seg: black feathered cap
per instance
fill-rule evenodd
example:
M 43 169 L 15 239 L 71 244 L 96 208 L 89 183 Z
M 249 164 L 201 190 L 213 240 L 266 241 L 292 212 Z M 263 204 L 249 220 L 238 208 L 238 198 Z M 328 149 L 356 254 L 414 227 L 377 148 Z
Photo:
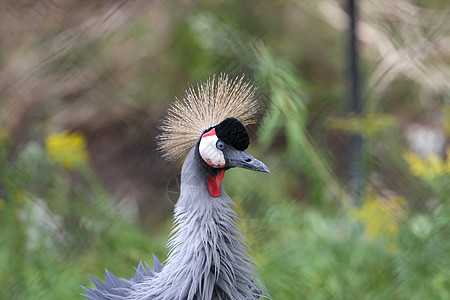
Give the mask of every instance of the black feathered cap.
M 234 148 L 240 151 L 244 151 L 249 146 L 250 140 L 244 125 L 238 120 L 234 118 L 227 118 L 219 124 L 215 126 L 216 136 L 221 140 L 227 144 L 231 145 Z

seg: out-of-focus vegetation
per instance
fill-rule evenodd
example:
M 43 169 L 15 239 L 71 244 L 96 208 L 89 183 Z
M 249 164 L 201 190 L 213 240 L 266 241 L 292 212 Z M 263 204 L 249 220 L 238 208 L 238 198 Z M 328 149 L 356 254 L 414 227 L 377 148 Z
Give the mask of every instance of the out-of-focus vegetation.
M 152 252 L 164 260 L 179 166 L 164 164 L 155 150 L 154 138 L 158 123 L 171 99 L 182 96 L 184 87 L 217 72 L 246 73 L 256 84 L 266 109 L 259 126 L 248 127 L 254 141 L 249 150 L 270 167 L 271 175 L 254 174 L 245 170 L 230 170 L 223 181 L 243 219 L 241 226 L 246 231 L 267 288 L 274 299 L 450 299 L 450 161 L 449 14 L 450 5 L 444 1 L 358 1 L 360 11 L 359 36 L 361 48 L 364 112 L 360 117 L 349 114 L 348 94 L 346 13 L 341 1 L 79 1 L 2 1 L 0 9 L 0 299 L 79 299 L 82 285 L 91 286 L 87 273 L 102 278 L 105 267 L 123 278 L 130 277 L 140 260 L 151 261 Z M 351 193 L 352 135 L 359 134 L 364 138 L 362 165 L 364 169 L 362 204 L 357 207 Z

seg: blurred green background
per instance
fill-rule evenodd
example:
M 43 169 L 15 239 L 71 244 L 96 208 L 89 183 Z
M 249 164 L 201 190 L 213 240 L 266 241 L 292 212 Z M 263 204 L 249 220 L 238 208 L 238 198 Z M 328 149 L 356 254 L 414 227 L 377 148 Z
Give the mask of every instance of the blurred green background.
M 0 5 L 0 299 L 81 299 L 81 285 L 92 287 L 88 273 L 103 279 L 105 267 L 120 277 L 129 278 L 141 259 L 152 263 L 152 252 L 163 261 L 168 253 L 165 244 L 171 229 L 171 215 L 176 199 L 181 162 L 168 166 L 154 148 L 158 124 L 170 102 L 190 85 L 221 71 L 254 79 L 264 110 L 257 125 L 248 127 L 252 140 L 249 151 L 270 166 L 271 175 L 256 174 L 243 170 L 230 170 L 224 180 L 226 191 L 235 201 L 261 274 L 273 299 L 450 299 L 450 53 L 449 1 L 389 0 L 358 0 L 363 114 L 350 114 L 349 95 L 347 14 L 344 1 L 327 0 L 315 1 L 102 1 L 2 1 Z M 352 142 L 358 134 L 364 141 L 361 155 L 354 155 Z M 355 164 L 363 170 L 356 180 L 352 176 Z M 359 196 L 355 196 L 355 184 L 361 187 Z

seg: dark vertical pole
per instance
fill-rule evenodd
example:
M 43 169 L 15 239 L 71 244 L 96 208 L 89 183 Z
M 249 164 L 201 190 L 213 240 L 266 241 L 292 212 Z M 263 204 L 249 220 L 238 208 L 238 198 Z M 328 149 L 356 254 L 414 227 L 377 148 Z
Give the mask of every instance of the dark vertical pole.
M 355 117 L 359 117 L 362 112 L 362 107 L 359 78 L 360 78 L 358 66 L 358 44 L 356 35 L 357 29 L 357 13 L 356 0 L 348 0 L 348 12 L 350 21 L 349 28 L 349 33 L 350 37 L 349 42 L 349 57 L 350 101 L 350 108 Z M 361 134 L 355 134 L 352 138 L 351 181 L 351 191 L 355 205 L 361 205 L 364 181 L 363 177 L 364 173 L 362 161 L 363 145 L 363 139 Z

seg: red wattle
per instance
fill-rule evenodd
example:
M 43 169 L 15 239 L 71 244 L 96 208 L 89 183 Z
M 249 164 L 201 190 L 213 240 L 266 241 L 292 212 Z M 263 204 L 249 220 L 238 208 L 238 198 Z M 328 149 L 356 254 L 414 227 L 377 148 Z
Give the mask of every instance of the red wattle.
M 208 175 L 207 179 L 208 181 L 208 188 L 209 192 L 212 197 L 219 197 L 221 194 L 220 185 L 223 179 L 225 172 L 226 171 L 222 170 L 218 173 L 218 175 L 214 177 L 215 176 Z

